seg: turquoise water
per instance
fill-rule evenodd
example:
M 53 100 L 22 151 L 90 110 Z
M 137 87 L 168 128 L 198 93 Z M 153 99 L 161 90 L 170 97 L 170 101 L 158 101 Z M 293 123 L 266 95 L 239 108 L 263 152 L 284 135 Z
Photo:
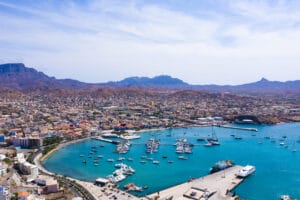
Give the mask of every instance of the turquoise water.
M 140 139 L 132 141 L 134 143 L 127 154 L 121 155 L 114 153 L 115 145 L 94 140 L 90 140 L 67 146 L 54 154 L 44 162 L 44 166 L 49 170 L 53 172 L 83 180 L 92 181 L 99 177 L 105 177 L 110 174 L 115 170 L 114 165 L 117 161 L 113 163 L 105 162 L 108 158 L 131 157 L 134 161 L 123 161 L 127 164 L 135 169 L 136 173 L 119 183 L 121 187 L 126 184 L 132 182 L 139 186 L 143 186 L 147 185 L 149 188 L 143 192 L 136 195 L 143 195 L 155 192 L 177 184 L 182 183 L 193 177 L 198 177 L 207 175 L 211 166 L 217 161 L 227 159 L 234 160 L 235 164 L 242 165 L 250 164 L 256 166 L 256 173 L 245 180 L 236 190 L 237 194 L 243 198 L 255 200 L 260 199 L 279 199 L 281 194 L 288 194 L 295 198 L 300 198 L 300 143 L 294 142 L 300 139 L 300 123 L 292 123 L 272 126 L 246 126 L 251 127 L 258 128 L 259 132 L 254 132 L 220 128 L 214 128 L 221 144 L 220 146 L 210 147 L 204 147 L 201 142 L 196 141 L 200 137 L 205 137 L 211 133 L 211 127 L 183 128 L 165 130 L 142 133 Z M 161 144 L 174 144 L 177 138 L 187 137 L 188 141 L 198 145 L 193 147 L 193 154 L 186 155 L 189 160 L 179 160 L 174 146 L 166 145 L 160 145 L 159 152 L 147 156 L 160 161 L 159 165 L 152 164 L 152 160 L 144 164 L 140 163 L 141 156 L 146 155 L 145 150 L 145 144 L 148 139 L 155 137 L 161 139 Z M 99 166 L 93 166 L 93 157 L 101 154 L 105 156 L 99 162 Z M 91 158 L 87 157 L 92 146 L 97 146 L 98 153 Z M 279 145 L 279 139 L 284 135 L 288 136 L 284 142 L 289 146 L 286 148 Z M 273 143 L 268 139 L 264 139 L 265 136 L 275 137 L 277 142 Z M 242 136 L 243 140 L 235 140 L 230 134 Z M 82 163 L 83 158 L 87 160 L 87 164 Z M 174 160 L 173 164 L 168 163 L 167 160 Z M 293 153 L 292 148 L 296 148 L 298 151 Z M 163 155 L 168 155 L 167 159 L 162 158 Z M 85 154 L 84 158 L 80 157 L 79 154 Z M 258 144 L 259 140 L 264 143 Z M 171 133 L 171 137 L 166 136 Z M 105 147 L 100 147 L 101 143 Z

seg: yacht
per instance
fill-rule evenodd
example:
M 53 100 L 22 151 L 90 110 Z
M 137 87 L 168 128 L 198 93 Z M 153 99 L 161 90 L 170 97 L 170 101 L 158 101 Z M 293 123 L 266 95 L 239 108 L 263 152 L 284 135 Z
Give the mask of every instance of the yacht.
M 255 166 L 248 165 L 244 167 L 244 168 L 239 171 L 238 177 L 244 178 L 254 173 L 256 169 Z

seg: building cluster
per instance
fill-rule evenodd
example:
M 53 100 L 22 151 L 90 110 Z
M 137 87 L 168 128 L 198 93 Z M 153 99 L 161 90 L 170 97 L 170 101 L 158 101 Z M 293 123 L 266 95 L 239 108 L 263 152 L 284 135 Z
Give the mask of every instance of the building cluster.
M 0 145 L 7 148 L 26 149 L 46 149 L 50 145 L 48 138 L 58 137 L 64 140 L 71 140 L 101 133 L 105 130 L 111 130 L 118 131 L 176 127 L 182 127 L 194 125 L 204 125 L 221 124 L 233 121 L 240 116 L 251 116 L 261 123 L 274 123 L 290 121 L 300 121 L 300 108 L 299 97 L 281 96 L 259 96 L 239 95 L 227 93 L 213 93 L 183 90 L 170 90 L 131 88 L 104 88 L 91 91 L 53 91 L 49 93 L 40 92 L 7 94 L 0 93 Z M 55 179 L 39 174 L 38 167 L 27 161 L 28 156 L 21 152 L 17 151 L 16 155 L 0 154 L 0 175 L 4 177 L 8 175 L 18 182 L 18 176 L 13 174 L 19 174 L 26 184 L 34 183 L 35 193 L 20 190 L 14 192 L 23 199 L 44 199 L 39 195 L 59 192 L 59 185 Z M 0 190 L 0 199 L 12 194 L 11 189 L 3 181 Z M 6 157 L 10 159 L 15 158 L 16 172 L 10 165 L 3 161 Z M 240 121 L 249 122 L 248 118 Z

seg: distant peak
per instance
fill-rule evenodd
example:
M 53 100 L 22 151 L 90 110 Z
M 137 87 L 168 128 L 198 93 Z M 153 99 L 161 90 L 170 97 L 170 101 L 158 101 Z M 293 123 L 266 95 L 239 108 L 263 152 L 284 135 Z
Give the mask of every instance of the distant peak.
M 269 82 L 269 80 L 263 77 L 259 82 Z

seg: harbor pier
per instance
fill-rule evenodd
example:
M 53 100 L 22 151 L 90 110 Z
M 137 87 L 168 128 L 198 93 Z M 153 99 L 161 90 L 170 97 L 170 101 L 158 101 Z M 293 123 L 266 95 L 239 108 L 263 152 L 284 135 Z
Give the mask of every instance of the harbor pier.
M 215 200 L 230 200 L 234 198 L 227 194 L 231 191 L 241 183 L 244 179 L 235 177 L 237 173 L 244 167 L 240 166 L 234 166 L 224 170 L 196 179 L 190 181 L 167 189 L 148 195 L 147 198 L 153 200 L 155 199 L 160 200 L 170 199 L 177 200 L 191 199 L 198 200 L 204 199 Z
M 238 127 L 226 125 L 218 125 L 219 127 L 233 129 L 242 130 L 249 131 L 253 131 L 257 132 L 259 130 L 255 128 L 248 128 Z

